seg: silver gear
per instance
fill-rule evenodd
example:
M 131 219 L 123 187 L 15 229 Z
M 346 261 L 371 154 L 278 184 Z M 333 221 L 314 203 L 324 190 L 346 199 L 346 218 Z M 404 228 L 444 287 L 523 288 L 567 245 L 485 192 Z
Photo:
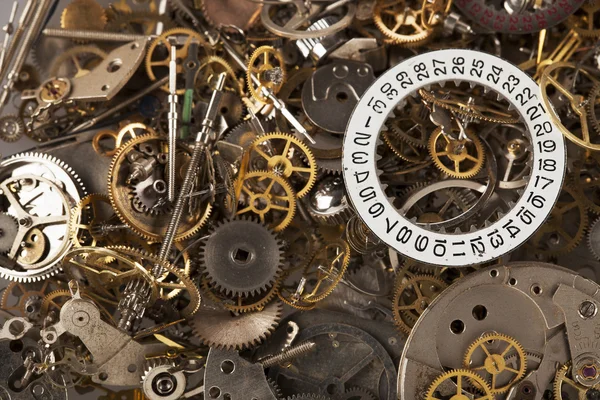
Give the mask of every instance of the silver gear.
M 235 349 L 240 350 L 253 347 L 263 342 L 278 327 L 283 311 L 283 304 L 279 301 L 272 302 L 265 306 L 262 311 L 250 312 L 234 315 L 228 310 L 209 300 L 205 300 L 200 309 L 189 321 L 193 332 L 205 345 L 230 350 Z
M 249 121 L 244 121 L 235 126 L 227 133 L 225 137 L 225 141 L 246 148 L 255 140 L 258 135 L 254 131 L 254 129 Z
M 2 140 L 9 143 L 18 141 L 22 136 L 25 132 L 25 125 L 23 121 L 19 116 L 15 115 L 7 115 L 0 118 L 0 140 Z
M 158 215 L 170 212 L 172 208 L 168 202 L 160 206 L 160 201 L 165 198 L 165 194 L 160 194 L 155 191 L 152 186 L 157 181 L 150 176 L 149 178 L 132 186 L 132 201 L 135 208 L 140 211 L 152 215 Z
M 587 238 L 587 244 L 589 249 L 592 254 L 596 259 L 600 260 L 600 218 L 599 218 L 590 226 Z
M 183 371 L 169 372 L 174 366 L 173 361 L 167 358 L 158 358 L 146 360 L 144 371 L 142 378 L 142 388 L 145 396 L 150 400 L 178 400 L 185 392 L 187 380 Z
M 210 282 L 215 285 L 216 289 L 227 295 L 247 297 L 265 292 L 275 283 L 281 272 L 283 257 L 284 243 L 267 227 L 252 219 L 236 218 L 222 222 L 214 227 L 209 237 L 204 243 L 201 249 L 201 264 Z
M 11 249 L 18 232 L 19 227 L 17 219 L 11 215 L 6 213 L 0 212 L 0 254 L 7 254 Z

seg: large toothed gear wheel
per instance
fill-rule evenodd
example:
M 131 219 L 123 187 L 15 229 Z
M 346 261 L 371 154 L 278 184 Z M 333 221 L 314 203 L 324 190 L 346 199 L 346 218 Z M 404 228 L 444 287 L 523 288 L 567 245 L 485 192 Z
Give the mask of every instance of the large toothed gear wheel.
M 237 315 L 233 315 L 230 311 L 215 304 L 208 304 L 205 300 L 203 306 L 189 322 L 194 334 L 207 346 L 230 350 L 234 349 L 239 350 L 253 347 L 263 342 L 278 327 L 283 311 L 283 304 L 279 301 L 275 301 L 265 306 L 262 311 L 248 312 Z
M 487 383 L 478 375 L 474 372 L 464 369 L 450 371 L 439 376 L 431 385 L 424 400 L 438 400 L 446 397 L 457 400 L 469 399 L 478 400 L 495 400 L 495 397 Z M 472 386 L 477 386 L 476 390 L 472 389 Z
M 216 225 L 204 243 L 201 250 L 201 263 L 210 283 L 227 296 L 254 296 L 265 292 L 274 285 L 280 275 L 283 262 L 283 243 L 270 229 L 256 221 L 240 217 Z
M 29 153 L 14 156 L 0 163 L 0 197 L 2 205 L 0 212 L 10 214 L 18 220 L 18 229 L 10 248 L 6 254 L 15 264 L 0 266 L 0 277 L 19 282 L 33 282 L 48 278 L 60 270 L 60 261 L 69 249 L 71 244 L 68 237 L 68 225 L 71 209 L 79 199 L 84 190 L 76 174 L 65 164 L 52 157 Z
M 109 170 L 108 186 L 110 202 L 120 220 L 140 236 L 149 241 L 160 242 L 166 231 L 170 220 L 170 214 L 145 212 L 145 208 L 138 203 L 134 188 L 128 182 L 131 172 L 130 167 L 133 165 L 128 157 L 133 153 L 135 155 L 144 154 L 149 163 L 165 158 L 166 153 L 160 153 L 160 148 L 165 148 L 167 140 L 153 135 L 143 135 L 131 140 L 120 147 L 114 157 Z M 207 200 L 198 206 L 197 212 L 186 214 L 182 217 L 181 223 L 174 241 L 181 241 L 189 238 L 196 234 L 209 218 L 212 208 L 211 204 Z M 167 166 L 158 161 L 150 170 L 149 175 L 143 182 L 153 181 L 156 177 L 155 182 L 161 182 L 161 190 L 164 200 L 166 195 L 165 178 Z M 178 168 L 179 178 L 186 172 L 186 168 Z M 153 185 L 149 189 L 157 190 L 158 186 Z M 155 204 L 159 205 L 159 199 L 155 197 Z
M 427 275 L 416 275 L 407 280 L 400 275 L 397 279 L 392 308 L 395 323 L 401 332 L 407 335 L 410 333 L 414 325 L 420 316 L 434 299 L 448 286 L 445 282 L 436 277 Z
M 494 394 L 504 393 L 525 376 L 527 361 L 525 351 L 521 344 L 511 337 L 503 334 L 495 333 L 491 333 L 482 336 L 472 343 L 470 347 L 466 351 L 463 362 L 464 367 L 476 373 L 490 385 L 491 392 Z M 506 358 L 514 354 L 516 352 L 516 368 L 506 362 Z M 479 389 L 478 382 L 473 382 L 473 383 Z
M 398 64 L 379 77 L 367 90 L 354 109 L 345 134 L 342 159 L 344 181 L 349 198 L 359 216 L 376 237 L 401 254 L 427 264 L 460 267 L 489 262 L 510 252 L 527 241 L 544 224 L 560 194 L 566 170 L 566 153 L 564 136 L 554 121 L 548 108 L 542 104 L 541 88 L 524 72 L 504 59 L 482 52 L 470 50 L 438 50 L 418 55 Z M 486 88 L 486 99 L 494 97 L 507 104 L 505 110 L 516 109 L 515 114 L 521 116 L 534 161 L 527 183 L 519 193 L 519 199 L 510 203 L 502 213 L 479 223 L 471 216 L 466 223 L 475 226 L 467 232 L 436 230 L 406 217 L 387 192 L 380 161 L 380 136 L 384 126 L 392 118 L 392 112 L 410 96 L 422 89 L 429 90 L 434 86 L 452 82 L 463 82 L 465 87 Z M 531 98 L 524 104 L 519 100 L 524 92 L 531 93 Z M 443 68 L 439 68 L 438 62 L 445 62 Z M 535 134 L 543 128 L 543 134 Z

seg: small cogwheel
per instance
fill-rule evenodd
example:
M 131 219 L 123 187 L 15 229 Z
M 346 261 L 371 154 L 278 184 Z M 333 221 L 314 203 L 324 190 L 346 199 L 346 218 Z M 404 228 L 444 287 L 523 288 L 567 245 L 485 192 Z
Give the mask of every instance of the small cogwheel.
M 254 51 L 248 63 L 248 69 L 246 74 L 247 84 L 252 97 L 261 102 L 267 104 L 272 102 L 263 92 L 263 88 L 271 91 L 276 95 L 284 84 L 286 75 L 284 59 L 280 52 L 269 46 L 261 46 Z M 254 78 L 258 79 L 255 82 Z
M 483 335 L 470 345 L 465 354 L 463 362 L 464 367 L 476 372 L 480 377 L 490 383 L 491 393 L 496 394 L 504 393 L 525 376 L 527 361 L 525 351 L 521 344 L 511 337 L 503 334 L 492 333 Z M 507 357 L 514 353 L 516 353 L 516 358 L 517 368 L 508 365 L 506 361 Z M 471 381 L 476 388 L 480 389 L 480 383 L 477 381 Z
M 376 400 L 377 398 L 369 391 L 365 389 L 358 387 L 354 387 L 349 389 L 342 395 L 340 397 L 341 400 Z
M 407 280 L 403 275 L 398 275 L 395 286 L 392 310 L 395 323 L 401 332 L 407 335 L 410 333 L 415 323 L 432 301 L 446 289 L 448 285 L 440 279 L 431 275 L 414 275 Z
M 373 20 L 378 29 L 393 43 L 405 47 L 412 48 L 422 46 L 431 40 L 434 35 L 434 30 L 423 28 L 421 23 L 422 15 L 422 11 L 416 11 L 406 6 L 405 0 L 397 0 L 391 1 L 379 0 L 374 10 Z
M 555 400 L 586 399 L 597 399 L 600 394 L 600 385 L 596 385 L 589 387 L 584 386 L 571 379 L 572 375 L 572 366 L 570 362 L 568 362 L 557 369 L 553 385 L 554 399 Z
M 17 236 L 19 227 L 18 220 L 14 217 L 6 213 L 0 212 L 0 254 L 7 254 L 12 248 L 15 240 Z
M 600 110 L 597 110 L 596 108 L 598 104 L 598 98 L 600 95 L 600 82 L 596 82 L 593 86 L 587 98 L 587 105 L 586 103 L 587 110 L 587 114 L 590 124 L 597 134 L 600 134 L 600 121 L 598 117 L 598 113 Z
M 250 155 L 250 170 L 267 170 L 290 181 L 300 180 L 298 184 L 299 189 L 296 194 L 297 198 L 301 198 L 309 192 L 315 183 L 317 174 L 317 164 L 311 150 L 301 141 L 294 136 L 286 133 L 273 132 L 259 137 L 250 145 L 248 152 Z
M 437 128 L 432 134 L 429 141 L 429 151 L 436 167 L 449 176 L 454 178 L 465 179 L 471 178 L 477 174 L 482 168 L 484 164 L 485 154 L 483 145 L 481 141 L 472 131 L 468 130 L 466 133 L 468 140 L 453 139 L 444 134 L 441 128 Z
M 293 190 L 285 179 L 273 173 L 265 171 L 253 171 L 248 173 L 242 178 L 240 177 L 236 183 L 236 193 L 241 193 L 241 197 L 238 195 L 241 204 L 238 208 L 236 215 L 248 214 L 258 216 L 261 223 L 266 224 L 275 232 L 279 232 L 283 230 L 292 222 L 296 209 L 296 196 Z
M 438 400 L 441 398 L 448 398 L 460 400 L 473 398 L 477 400 L 495 400 L 495 397 L 487 383 L 478 375 L 474 372 L 464 369 L 452 370 L 441 375 L 432 383 L 425 397 L 425 400 Z M 469 383 L 477 387 L 478 392 L 474 397 L 465 395 L 464 391 L 468 391 L 470 387 Z M 476 393 L 469 393 L 472 395 Z
M 14 115 L 7 115 L 0 118 L 0 140 L 4 141 L 9 143 L 18 141 L 22 136 L 25 132 L 25 124 L 23 120 L 18 116 Z

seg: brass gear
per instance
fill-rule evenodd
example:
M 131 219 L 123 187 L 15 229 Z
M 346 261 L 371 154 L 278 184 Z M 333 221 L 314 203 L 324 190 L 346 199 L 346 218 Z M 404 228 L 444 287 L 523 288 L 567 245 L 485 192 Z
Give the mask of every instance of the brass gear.
M 166 139 L 151 135 L 143 135 L 131 140 L 119 148 L 113 159 L 109 170 L 108 189 L 110 202 L 120 220 L 127 225 L 138 235 L 149 241 L 160 242 L 165 233 L 170 220 L 170 215 L 164 214 L 156 216 L 137 211 L 133 206 L 131 194 L 124 175 L 130 173 L 126 165 L 127 155 L 136 146 L 152 141 L 162 141 L 166 143 Z M 193 236 L 199 231 L 209 218 L 212 208 L 210 203 L 206 202 L 201 211 L 195 215 L 189 215 L 183 219 L 174 241 L 184 240 Z
M 236 73 L 228 62 L 221 57 L 213 55 L 208 55 L 199 61 L 198 73 L 196 81 L 196 86 L 195 91 L 198 98 L 209 100 L 212 92 L 216 87 L 217 77 L 222 73 L 226 73 L 225 87 L 224 85 L 225 90 L 232 91 L 239 95 L 243 92 L 243 87 L 236 77 Z
M 450 89 L 440 88 L 436 90 L 430 90 L 420 89 L 418 92 L 422 99 L 427 102 L 459 114 L 466 118 L 478 121 L 483 121 L 504 124 L 512 124 L 520 122 L 520 117 L 515 111 L 513 114 L 507 113 L 505 108 L 501 105 L 486 101 L 486 105 L 474 104 L 470 101 L 474 94 L 461 91 L 458 89 Z
M 107 16 L 104 8 L 95 0 L 73 0 L 70 4 L 65 7 L 61 15 L 61 28 L 69 30 L 82 30 L 103 31 L 107 23 Z
M 587 209 L 576 190 L 568 184 L 563 186 L 562 191 L 548 219 L 535 233 L 529 240 L 527 245 L 534 250 L 537 254 L 553 256 L 569 253 L 577 247 L 585 235 L 589 221 Z M 567 219 L 565 215 L 576 210 L 579 217 L 579 222 L 577 226 L 573 217 L 568 220 L 569 225 L 578 228 L 575 233 L 565 230 Z
M 420 22 L 422 17 L 422 11 L 417 11 L 407 7 L 404 0 L 395 0 L 393 1 L 379 0 L 374 10 L 373 20 L 377 28 L 388 38 L 391 43 L 403 46 L 409 48 L 414 48 L 419 47 L 429 42 L 434 36 L 434 30 L 424 28 Z
M 86 45 L 72 47 L 60 54 L 55 58 L 53 60 L 49 70 L 49 76 L 56 77 L 78 78 L 86 75 L 98 64 L 107 57 L 107 53 L 96 46 Z M 76 71 L 74 75 L 63 73 L 65 72 L 60 70 L 67 61 L 72 61 Z M 89 60 L 91 54 L 93 62 Z
M 203 48 L 207 55 L 210 50 L 202 36 L 199 33 L 187 28 L 174 28 L 164 32 L 151 43 L 147 51 L 145 62 L 146 70 L 147 74 L 151 81 L 155 81 L 159 79 L 155 70 L 161 68 L 168 73 L 170 58 L 170 46 L 168 40 L 169 37 L 180 36 L 186 37 L 185 41 L 179 45 L 176 51 L 176 56 L 178 60 L 184 60 L 187 58 L 189 46 L 194 38 L 200 43 L 199 51 Z M 184 71 L 181 61 L 177 63 L 176 70 L 177 74 L 182 74 Z M 185 88 L 181 88 L 176 91 L 177 95 L 183 95 L 185 92 Z M 161 87 L 162 91 L 169 92 L 168 83 Z M 160 44 L 164 51 L 158 50 Z M 161 58 L 156 59 L 157 55 Z
M 463 366 L 478 374 L 483 379 L 489 380 L 492 394 L 499 394 L 504 393 L 510 389 L 512 385 L 518 382 L 525 376 L 527 365 L 527 360 L 525 351 L 521 344 L 511 337 L 500 333 L 489 333 L 481 336 L 470 345 L 465 354 L 463 361 Z M 509 367 L 506 362 L 506 358 L 514 351 L 517 355 L 518 368 Z M 504 378 L 503 382 L 498 382 L 499 376 L 503 374 Z M 473 381 L 474 386 L 479 389 L 480 383 Z M 497 346 L 493 350 L 488 347 L 492 345 Z
M 242 202 L 243 205 L 239 206 L 236 215 L 240 215 L 248 213 L 258 216 L 261 223 L 266 224 L 275 232 L 279 232 L 283 230 L 292 222 L 296 208 L 296 197 L 294 191 L 285 179 L 268 171 L 252 171 L 239 178 L 235 186 L 240 189 L 235 191 L 242 194 L 237 196 Z M 271 221 L 267 222 L 267 215 L 271 215 Z
M 317 163 L 310 149 L 303 142 L 292 135 L 286 133 L 274 132 L 258 137 L 249 147 L 248 152 L 250 159 L 250 170 L 261 170 L 265 169 L 288 180 L 293 179 L 296 175 L 305 181 L 296 194 L 297 198 L 301 198 L 310 192 L 317 178 Z M 254 168 L 254 160 L 264 165 L 258 165 Z M 303 159 L 308 166 L 302 165 Z
M 600 1 L 596 0 L 590 0 L 583 3 L 580 9 L 570 16 L 569 16 L 565 22 L 574 32 L 583 37 L 596 39 L 600 37 L 600 30 L 595 23 L 595 14 L 600 11 Z
M 587 102 L 586 106 L 588 119 L 591 126 L 596 132 L 596 133 L 600 135 L 600 121 L 597 113 L 596 106 L 600 104 L 600 82 L 595 82 L 587 98 Z
M 471 130 L 467 129 L 466 135 L 471 140 L 452 140 L 444 134 L 440 126 L 431 135 L 428 146 L 430 154 L 435 166 L 444 173 L 452 178 L 467 179 L 473 177 L 481 170 L 484 164 L 485 154 L 484 148 L 481 141 Z
M 572 367 L 571 362 L 568 362 L 557 369 L 553 385 L 553 399 L 556 400 L 583 399 L 588 399 L 587 394 L 589 390 L 600 391 L 600 385 L 595 385 L 591 387 L 586 387 L 574 381 L 571 377 Z M 563 397 L 563 393 L 568 396 Z M 574 398 L 570 396 L 574 394 Z
M 285 65 L 283 57 L 277 50 L 270 46 L 261 46 L 254 51 L 248 62 L 248 69 L 246 73 L 246 77 L 248 88 L 253 98 L 265 104 L 271 104 L 272 101 L 262 94 L 262 87 L 266 88 L 277 94 L 285 82 L 286 76 Z M 278 67 L 280 75 L 275 81 L 268 75 Z M 253 73 L 259 81 L 259 84 L 255 83 L 252 78 Z
M 118 218 L 112 212 L 112 208 L 108 196 L 99 194 L 89 194 L 79 201 L 79 203 L 72 209 L 69 224 L 70 239 L 74 247 L 93 246 L 102 246 L 111 244 L 122 243 L 122 239 L 121 235 L 114 235 L 114 231 L 109 235 L 104 235 L 100 232 L 94 230 L 95 226 L 101 228 L 101 224 L 110 222 L 114 224 L 119 222 Z M 111 210 L 109 214 L 102 215 L 103 211 Z M 102 210 L 103 205 L 106 207 Z
M 241 313 L 257 311 L 262 311 L 266 305 L 272 301 L 278 294 L 282 280 L 279 276 L 277 280 L 267 291 L 253 296 L 226 296 L 220 292 L 206 279 L 202 279 L 201 284 L 202 292 L 208 296 L 213 301 L 220 304 L 233 313 Z
M 432 275 L 414 275 L 409 278 L 405 273 L 396 279 L 392 309 L 395 323 L 401 332 L 408 335 L 418 319 L 433 300 L 443 292 L 448 286 L 444 281 Z
M 303 277 L 306 278 L 307 283 L 301 296 L 303 301 L 309 303 L 316 303 L 321 301 L 331 294 L 342 279 L 350 262 L 351 254 L 351 250 L 349 244 L 341 238 L 335 241 L 327 243 L 314 255 L 303 271 Z
M 42 282 L 23 283 L 19 282 L 11 282 L 6 286 L 0 299 L 0 308 L 16 316 L 27 317 L 31 318 L 32 314 L 41 311 L 42 302 L 46 295 L 59 288 L 60 284 L 56 281 L 52 279 L 47 279 Z M 17 298 L 16 304 L 12 304 L 11 299 L 11 295 Z M 41 308 L 36 310 L 36 306 Z
M 443 395 L 455 400 L 464 400 L 468 399 L 479 400 L 495 400 L 495 397 L 489 386 L 480 376 L 473 372 L 466 369 L 459 369 L 449 371 L 441 375 L 433 381 L 425 397 L 425 400 L 440 400 L 436 393 L 447 380 L 450 384 L 445 386 L 454 388 L 457 388 L 452 397 L 452 393 L 443 393 Z M 471 393 L 472 397 L 464 395 L 463 390 L 468 390 L 469 382 L 477 386 L 480 389 Z

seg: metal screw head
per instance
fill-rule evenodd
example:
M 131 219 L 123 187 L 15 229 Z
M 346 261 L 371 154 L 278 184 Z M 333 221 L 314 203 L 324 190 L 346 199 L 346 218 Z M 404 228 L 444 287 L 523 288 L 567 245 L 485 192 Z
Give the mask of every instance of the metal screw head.
M 592 318 L 596 315 L 597 311 L 597 307 L 596 304 L 591 301 L 587 300 L 581 303 L 579 307 L 579 314 L 581 318 L 586 319 Z

